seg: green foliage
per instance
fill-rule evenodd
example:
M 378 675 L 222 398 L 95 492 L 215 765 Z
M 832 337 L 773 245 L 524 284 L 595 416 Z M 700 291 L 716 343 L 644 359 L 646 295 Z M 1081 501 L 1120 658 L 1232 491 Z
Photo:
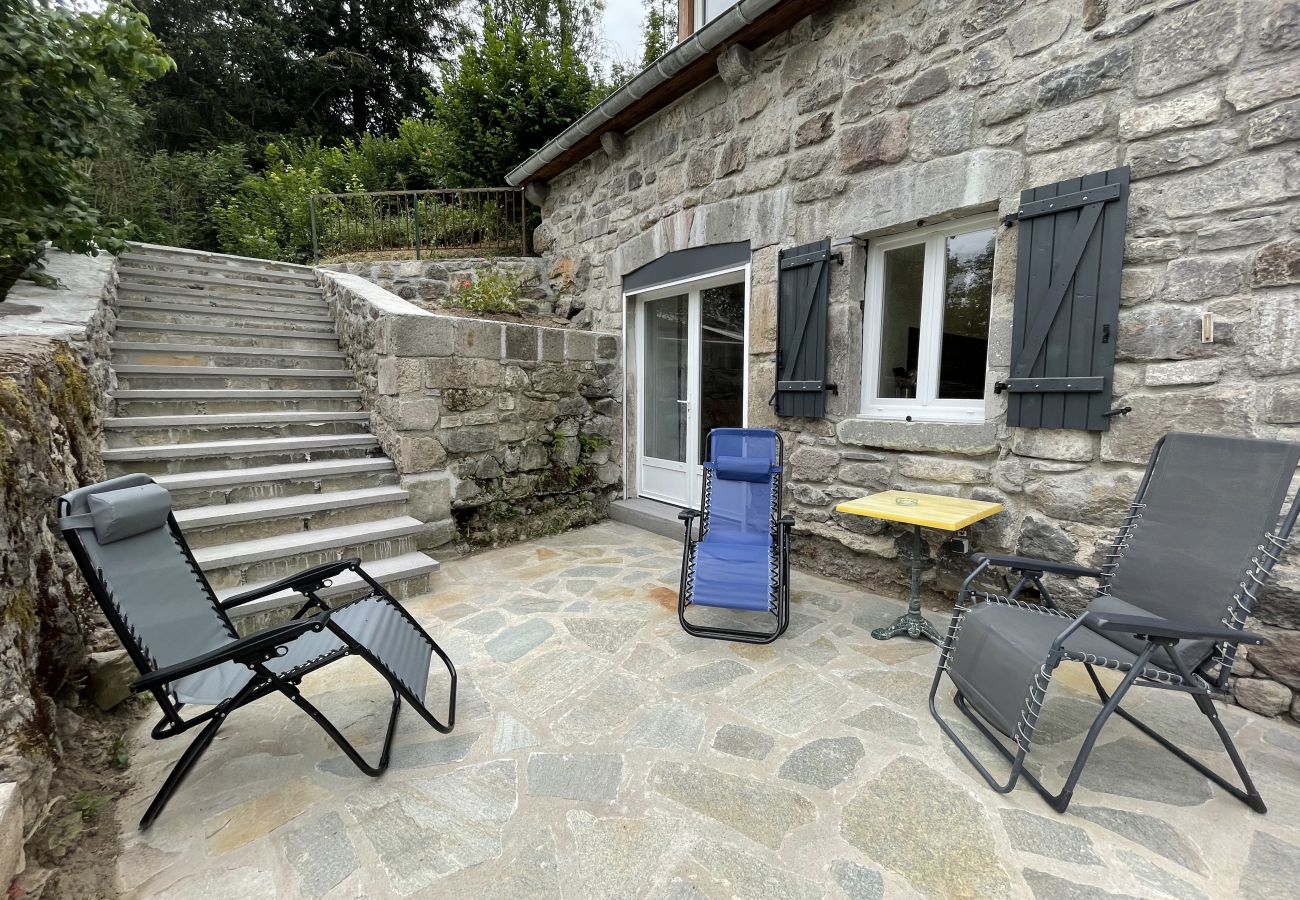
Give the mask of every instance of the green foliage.
M 579 434 L 578 438 L 583 453 L 590 454 L 611 445 L 611 441 L 603 436 L 598 434 L 584 433 Z
M 92 252 L 98 248 L 120 251 L 124 231 L 102 225 L 98 213 L 85 197 L 83 173 L 78 164 L 96 157 L 100 141 L 113 129 L 133 117 L 126 94 L 167 71 L 172 64 L 148 29 L 145 18 L 130 8 L 112 2 L 96 13 L 54 6 L 48 0 L 5 2 L 6 14 L 0 17 L 0 301 L 21 274 L 40 262 L 44 240 L 73 252 Z
M 438 167 L 445 186 L 504 185 L 507 172 L 586 111 L 599 87 L 574 44 L 564 44 L 564 35 L 533 31 L 520 16 L 511 14 L 509 10 L 485 5 L 484 19 L 493 25 L 484 29 L 481 42 L 467 44 L 456 61 L 442 65 L 441 91 L 434 98 L 434 116 L 445 136 Z
M 678 4 L 673 0 L 644 0 L 645 18 L 643 25 L 643 42 L 642 67 L 649 66 L 667 52 L 676 42 L 678 30 Z
M 309 198 L 313 194 L 331 192 L 319 167 L 303 168 L 282 162 L 275 147 L 267 149 L 272 164 L 265 174 L 246 176 L 235 194 L 227 200 L 214 206 L 211 211 L 221 249 L 233 254 L 297 262 L 310 262 L 312 257 Z
M 459 0 L 239 0 L 219 4 L 205 0 L 137 0 L 166 48 L 177 60 L 176 72 L 150 87 L 149 144 L 177 151 L 233 141 L 255 146 L 281 135 L 350 136 L 394 132 L 402 119 L 424 113 L 429 74 L 462 31 L 455 19 Z
M 494 268 L 476 270 L 474 279 L 463 281 L 455 295 L 456 305 L 468 310 L 483 313 L 503 313 L 517 315 L 522 312 L 520 300 L 521 279 L 517 275 Z

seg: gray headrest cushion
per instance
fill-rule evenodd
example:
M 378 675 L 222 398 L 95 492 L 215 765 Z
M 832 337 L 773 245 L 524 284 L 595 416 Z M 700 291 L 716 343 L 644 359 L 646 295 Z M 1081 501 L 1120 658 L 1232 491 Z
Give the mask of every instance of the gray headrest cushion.
M 96 538 L 100 544 L 112 543 L 157 528 L 166 523 L 171 507 L 169 491 L 159 485 L 151 483 L 92 495 L 87 499 Z

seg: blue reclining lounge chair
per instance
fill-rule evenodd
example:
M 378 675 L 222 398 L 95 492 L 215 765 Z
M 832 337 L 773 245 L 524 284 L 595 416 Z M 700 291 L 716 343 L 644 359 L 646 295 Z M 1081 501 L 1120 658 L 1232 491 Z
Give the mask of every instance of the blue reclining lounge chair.
M 930 713 L 990 786 L 1002 793 L 1010 792 L 1022 775 L 1058 812 L 1066 809 L 1100 731 L 1114 712 L 1219 786 L 1262 814 L 1266 808 L 1213 702 L 1230 696 L 1230 673 L 1239 644 L 1261 644 L 1262 639 L 1243 627 L 1279 556 L 1288 545 L 1300 508 L 1294 499 L 1282 514 L 1300 456 L 1300 444 L 1173 432 L 1158 441 L 1141 484 L 1100 569 L 1013 556 L 976 554 L 977 567 L 964 583 L 942 648 L 930 695 Z M 1083 664 L 1102 704 L 1060 792 L 1051 794 L 1024 766 L 1055 669 L 1069 663 Z M 1119 705 L 1134 686 L 1189 694 L 1221 741 L 1241 783 L 1235 785 Z M 999 783 L 938 713 L 934 700 L 945 673 L 956 686 L 955 704 L 1012 765 L 1007 781 Z M 1057 610 L 1040 581 L 1045 573 L 1098 579 L 1099 588 L 1086 609 L 1076 617 Z M 1007 597 L 975 590 L 975 580 L 992 567 L 1007 568 L 1019 576 Z M 1124 673 L 1118 685 L 1108 691 L 1097 676 L 1098 666 Z M 1042 605 L 1018 599 L 1022 587 L 1035 586 Z M 1008 748 L 994 731 L 1015 742 Z
M 171 511 L 170 494 L 146 475 L 128 475 L 66 493 L 58 502 L 60 528 L 99 605 L 142 675 L 131 689 L 152 694 L 163 713 L 151 736 L 158 740 L 204 725 L 168 776 L 140 822 L 141 829 L 148 829 L 214 738 L 229 713 L 268 694 L 280 692 L 315 720 L 362 772 L 377 777 L 387 768 L 399 710 L 403 699 L 439 732 L 448 733 L 454 727 L 456 674 L 453 664 L 421 626 L 353 558 L 320 565 L 220 603 L 195 561 Z M 394 700 L 379 760 L 371 766 L 332 724 L 297 688 L 305 676 L 351 654 L 365 659 L 390 686 Z M 307 599 L 291 620 L 239 638 L 226 610 L 288 588 Z M 445 725 L 423 703 L 435 652 L 448 672 L 450 689 Z M 364 583 L 365 595 L 332 609 L 317 595 L 329 580 L 351 569 Z M 183 709 L 189 705 L 208 707 L 187 718 Z
M 788 542 L 794 518 L 781 516 L 783 451 L 780 437 L 774 430 L 721 428 L 709 432 L 709 462 L 705 463 L 701 511 L 683 510 L 679 515 L 685 526 L 682 572 L 679 594 L 679 618 L 683 628 L 693 636 L 765 644 L 779 637 L 789 625 Z M 685 613 L 690 606 L 704 606 L 748 613 L 763 613 L 773 616 L 772 628 L 764 631 L 690 623 Z M 698 541 L 691 536 L 696 517 L 700 520 Z

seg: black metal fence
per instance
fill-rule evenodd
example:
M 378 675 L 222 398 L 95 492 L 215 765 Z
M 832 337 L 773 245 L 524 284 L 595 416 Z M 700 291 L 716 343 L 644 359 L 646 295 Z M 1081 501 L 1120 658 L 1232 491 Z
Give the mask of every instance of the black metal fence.
M 526 255 L 528 251 L 528 210 L 521 188 L 471 188 L 317 194 L 309 198 L 310 225 L 314 260 L 413 253 L 414 259 L 478 255 Z

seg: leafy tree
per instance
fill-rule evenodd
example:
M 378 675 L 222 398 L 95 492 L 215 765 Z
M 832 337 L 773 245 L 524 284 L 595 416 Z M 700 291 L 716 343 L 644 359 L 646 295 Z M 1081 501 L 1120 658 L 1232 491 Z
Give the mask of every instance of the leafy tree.
M 127 6 L 111 2 L 98 11 L 79 11 L 53 5 L 49 0 L 0 0 L 0 300 L 22 274 L 40 265 L 45 240 L 71 252 L 92 252 L 97 248 L 120 250 L 122 230 L 102 226 L 97 212 L 86 199 L 84 179 L 78 164 L 97 156 L 99 141 L 133 114 L 126 94 L 167 71 L 171 62 L 149 30 L 144 16 Z
M 442 65 L 441 90 L 434 99 L 434 119 L 446 136 L 437 161 L 445 186 L 500 185 L 506 174 L 525 157 L 587 111 L 599 87 L 575 46 L 566 46 L 558 36 L 537 32 L 517 15 L 504 20 L 498 8 L 485 4 L 482 41 L 466 45 L 456 61 Z
M 644 0 L 645 10 L 645 19 L 643 25 L 643 42 L 642 67 L 649 66 L 667 52 L 677 40 L 678 28 L 678 4 L 672 0 Z
M 233 140 L 255 146 L 274 136 L 288 134 L 346 136 L 392 132 L 403 118 L 422 114 L 431 73 L 461 31 L 454 15 L 460 0 L 234 0 L 216 5 L 208 0 L 138 0 L 160 39 L 177 61 L 176 71 L 149 89 L 154 111 L 148 135 L 154 144 L 172 151 Z

